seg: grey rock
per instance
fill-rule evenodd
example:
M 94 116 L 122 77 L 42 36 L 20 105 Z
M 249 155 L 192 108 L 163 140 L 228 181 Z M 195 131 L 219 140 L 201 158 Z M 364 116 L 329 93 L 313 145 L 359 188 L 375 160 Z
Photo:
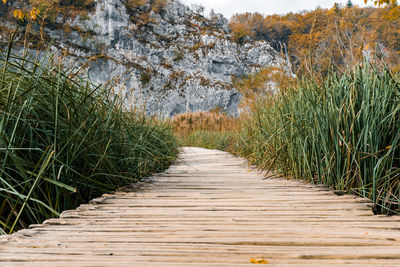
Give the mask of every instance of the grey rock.
M 238 108 L 242 96 L 232 85 L 233 78 L 256 72 L 264 67 L 275 66 L 284 68 L 290 72 L 284 59 L 266 42 L 250 42 L 239 44 L 233 41 L 229 33 L 228 21 L 221 15 L 212 13 L 208 19 L 176 0 L 170 0 L 165 8 L 159 12 L 149 11 L 148 22 L 138 23 L 135 19 L 149 8 L 130 9 L 119 0 L 97 0 L 95 10 L 85 18 L 78 17 L 74 19 L 60 20 L 65 24 L 81 29 L 80 35 L 74 30 L 66 35 L 61 27 L 57 30 L 45 28 L 46 33 L 55 40 L 54 49 L 59 52 L 68 49 L 69 57 L 66 61 L 81 63 L 91 58 L 87 71 L 91 80 L 96 84 L 112 82 L 115 91 L 124 95 L 127 107 L 132 108 L 143 107 L 148 115 L 156 115 L 167 117 L 191 111 L 208 111 L 217 107 L 231 115 L 237 116 L 240 112 Z

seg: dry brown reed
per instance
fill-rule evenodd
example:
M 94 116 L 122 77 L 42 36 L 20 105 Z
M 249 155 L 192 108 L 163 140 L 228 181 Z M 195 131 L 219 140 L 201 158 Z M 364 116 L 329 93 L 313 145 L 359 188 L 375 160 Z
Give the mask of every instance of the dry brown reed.
M 192 133 L 198 131 L 222 132 L 231 131 L 235 131 L 239 129 L 239 121 L 238 119 L 218 111 L 205 112 L 201 111 L 201 112 L 192 113 L 180 114 L 172 118 L 170 122 L 171 125 L 175 131 L 176 134 L 181 137 L 186 137 Z

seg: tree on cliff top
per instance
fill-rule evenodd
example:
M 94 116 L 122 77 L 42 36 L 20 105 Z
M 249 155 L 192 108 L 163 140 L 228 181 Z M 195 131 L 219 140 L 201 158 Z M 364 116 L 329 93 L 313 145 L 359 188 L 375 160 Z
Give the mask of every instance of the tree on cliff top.
M 348 8 L 352 8 L 353 6 L 353 4 L 351 0 L 348 0 L 347 4 L 346 2 L 346 7 Z
M 369 3 L 367 2 L 372 2 L 377 6 L 385 8 L 385 18 L 395 20 L 400 18 L 400 7 L 397 0 L 364 0 L 365 4 Z

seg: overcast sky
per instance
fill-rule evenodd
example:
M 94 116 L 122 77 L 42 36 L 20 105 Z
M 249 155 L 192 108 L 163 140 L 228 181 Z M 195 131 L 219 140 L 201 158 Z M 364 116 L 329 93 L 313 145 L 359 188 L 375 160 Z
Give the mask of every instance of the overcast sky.
M 253 12 L 258 12 L 264 14 L 285 14 L 291 12 L 295 12 L 303 10 L 312 10 L 319 6 L 324 8 L 328 8 L 333 6 L 335 2 L 346 4 L 347 0 L 276 0 L 180 0 L 186 4 L 200 4 L 207 8 L 206 9 L 205 14 L 209 14 L 209 9 L 214 8 L 215 12 L 224 14 L 224 16 L 228 18 L 236 13 Z M 353 3 L 365 7 L 364 0 L 352 0 Z

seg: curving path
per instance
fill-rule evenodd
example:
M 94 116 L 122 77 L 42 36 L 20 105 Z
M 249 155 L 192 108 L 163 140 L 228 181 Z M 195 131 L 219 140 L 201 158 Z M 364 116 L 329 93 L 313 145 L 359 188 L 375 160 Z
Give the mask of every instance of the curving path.
M 72 211 L 64 212 L 60 219 L 51 219 L 40 225 L 33 225 L 31 229 L 21 231 L 11 236 L 0 238 L 0 266 L 195 266 L 250 266 L 250 258 L 264 259 L 272 266 L 400 266 L 400 217 L 373 216 L 367 200 L 348 195 L 338 196 L 331 191 L 300 182 L 281 179 L 265 179 L 248 168 L 244 160 L 223 152 L 196 148 L 184 148 L 180 162 L 169 169 L 166 173 L 153 177 L 136 188 L 125 189 L 113 195 L 106 195 Z

